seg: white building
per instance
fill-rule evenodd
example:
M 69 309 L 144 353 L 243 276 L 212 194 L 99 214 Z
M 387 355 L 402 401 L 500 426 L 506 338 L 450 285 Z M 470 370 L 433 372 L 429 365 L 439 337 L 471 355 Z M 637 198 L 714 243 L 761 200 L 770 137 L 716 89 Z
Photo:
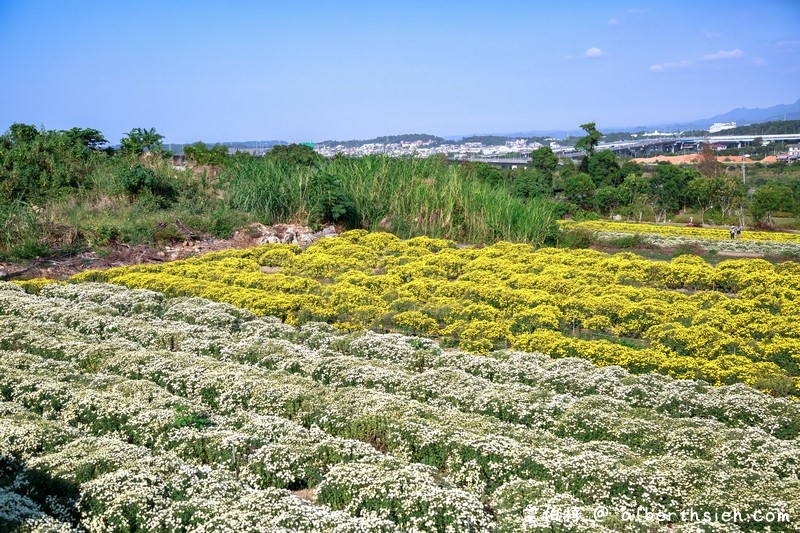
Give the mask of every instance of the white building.
M 736 128 L 737 126 L 736 122 L 727 122 L 725 123 L 716 123 L 712 124 L 709 128 L 709 133 L 714 133 L 725 130 L 730 129 Z

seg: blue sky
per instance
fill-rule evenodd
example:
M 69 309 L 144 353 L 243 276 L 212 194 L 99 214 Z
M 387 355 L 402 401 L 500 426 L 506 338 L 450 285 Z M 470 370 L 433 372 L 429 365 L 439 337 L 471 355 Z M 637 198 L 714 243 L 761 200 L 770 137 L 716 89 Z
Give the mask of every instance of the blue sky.
M 114 144 L 132 127 L 154 127 L 171 142 L 276 139 L 299 141 L 363 138 L 389 134 L 421 132 L 448 135 L 575 128 L 591 120 L 603 128 L 696 120 L 741 107 L 767 107 L 800 99 L 800 0 L 589 2 L 460 1 L 348 2 L 254 2 L 232 1 L 117 2 L 0 0 L 0 49 L 4 50 L 0 96 L 0 130 L 17 121 L 59 130 L 75 126 L 99 128 Z

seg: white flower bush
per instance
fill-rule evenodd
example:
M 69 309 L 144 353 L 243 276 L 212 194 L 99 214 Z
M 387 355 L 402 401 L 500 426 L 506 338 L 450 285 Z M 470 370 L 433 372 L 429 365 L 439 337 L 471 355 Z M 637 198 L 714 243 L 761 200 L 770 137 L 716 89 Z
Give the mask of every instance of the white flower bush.
M 638 517 L 628 522 L 620 516 L 644 507 L 654 513 L 736 508 L 744 512 L 789 513 L 796 521 L 770 524 L 773 531 L 791 530 L 800 518 L 800 406 L 794 399 L 774 398 L 740 384 L 720 387 L 653 374 L 633 375 L 618 367 L 595 368 L 585 360 L 501 350 L 484 356 L 446 350 L 429 340 L 394 334 L 345 333 L 315 322 L 297 328 L 229 306 L 195 298 L 168 299 L 157 293 L 99 284 L 45 285 L 37 296 L 0 282 L 0 529 L 55 531 L 76 528 L 97 531 L 141 530 L 256 531 L 526 531 L 681 530 L 689 524 Z M 698 524 L 707 531 L 758 530 L 760 523 Z M 612 510 L 608 516 L 594 516 L 599 505 Z

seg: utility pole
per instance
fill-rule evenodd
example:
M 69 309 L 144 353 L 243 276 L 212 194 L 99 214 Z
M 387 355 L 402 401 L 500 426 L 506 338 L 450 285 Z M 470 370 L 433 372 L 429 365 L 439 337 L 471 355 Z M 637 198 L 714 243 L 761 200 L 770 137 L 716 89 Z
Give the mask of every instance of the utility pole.
M 741 167 L 742 171 L 742 177 L 743 185 L 746 185 L 746 182 L 745 157 L 746 156 L 742 155 Z

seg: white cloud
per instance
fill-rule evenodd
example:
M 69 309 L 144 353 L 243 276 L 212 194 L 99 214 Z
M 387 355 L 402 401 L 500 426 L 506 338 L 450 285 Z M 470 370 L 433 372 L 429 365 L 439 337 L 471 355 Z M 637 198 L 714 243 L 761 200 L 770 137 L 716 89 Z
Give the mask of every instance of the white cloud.
M 744 56 L 744 52 L 737 48 L 732 50 L 721 50 L 717 52 L 703 55 L 698 61 L 703 62 L 740 58 Z M 677 70 L 697 66 L 695 61 L 685 60 L 661 63 L 651 65 L 650 71 L 657 72 L 661 72 L 671 70 Z M 753 65 L 760 66 L 767 63 L 766 59 L 759 57 L 755 57 L 750 60 Z
M 729 59 L 742 57 L 744 55 L 743 51 L 737 48 L 737 49 L 727 51 L 725 50 L 721 50 L 715 53 L 707 54 L 703 55 L 701 59 L 705 61 L 712 61 L 724 59 Z
M 668 62 L 659 64 L 655 64 L 650 67 L 650 70 L 654 72 L 660 72 L 670 70 L 677 70 L 690 67 L 694 64 L 692 61 L 684 60 L 683 61 L 673 62 Z
M 616 18 L 612 18 L 608 21 L 608 25 L 612 26 L 617 25 L 618 25 L 622 22 L 618 19 Z
M 563 58 L 568 61 L 573 59 L 573 56 L 572 55 L 568 55 Z
M 767 64 L 767 60 L 765 58 L 761 57 L 754 57 L 752 60 L 752 64 L 756 66 L 762 66 Z
M 600 57 L 604 55 L 604 53 L 602 49 L 596 47 L 592 47 L 586 50 L 584 55 L 587 57 Z
M 721 33 L 707 30 L 702 30 L 702 34 L 704 38 L 711 39 L 715 39 L 721 37 Z
M 800 40 L 783 40 L 785 41 L 780 41 L 776 43 L 776 46 L 781 48 L 788 47 L 795 47 L 800 46 Z

